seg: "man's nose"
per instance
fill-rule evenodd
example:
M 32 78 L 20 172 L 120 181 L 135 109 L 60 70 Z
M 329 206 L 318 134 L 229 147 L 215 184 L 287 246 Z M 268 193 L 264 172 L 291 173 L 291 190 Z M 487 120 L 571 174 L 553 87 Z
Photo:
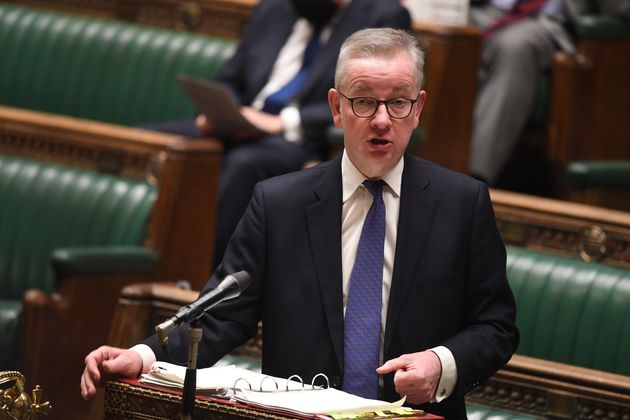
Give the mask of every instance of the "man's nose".
M 372 119 L 372 123 L 377 127 L 382 129 L 391 126 L 391 118 L 389 114 L 385 103 L 379 103 L 376 112 Z

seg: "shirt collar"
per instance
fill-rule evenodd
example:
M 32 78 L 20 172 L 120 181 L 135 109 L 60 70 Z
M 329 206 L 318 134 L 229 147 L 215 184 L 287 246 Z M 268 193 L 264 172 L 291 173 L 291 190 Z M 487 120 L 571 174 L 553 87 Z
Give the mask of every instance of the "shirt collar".
M 356 191 L 366 178 L 353 164 L 348 157 L 344 148 L 341 164 L 342 182 L 342 200 L 344 204 Z M 402 157 L 392 170 L 385 174 L 382 178 L 396 197 L 400 197 L 401 183 L 402 175 L 404 167 L 404 160 Z

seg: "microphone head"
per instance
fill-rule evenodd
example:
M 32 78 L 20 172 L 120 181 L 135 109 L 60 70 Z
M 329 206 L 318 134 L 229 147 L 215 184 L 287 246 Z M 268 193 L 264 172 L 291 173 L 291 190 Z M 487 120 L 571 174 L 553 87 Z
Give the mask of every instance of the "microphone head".
M 233 274 L 232 275 L 236 281 L 238 285 L 240 292 L 241 292 L 247 288 L 251 282 L 251 277 L 248 272 L 244 271 L 240 271 Z

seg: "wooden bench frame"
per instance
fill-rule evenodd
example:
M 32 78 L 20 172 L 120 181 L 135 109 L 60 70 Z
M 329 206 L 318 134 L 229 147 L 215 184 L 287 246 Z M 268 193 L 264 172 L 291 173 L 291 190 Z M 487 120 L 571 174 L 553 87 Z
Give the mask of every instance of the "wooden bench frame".
M 181 137 L 74 118 L 8 107 L 0 106 L 0 153 L 28 158 L 109 173 L 136 179 L 144 179 L 157 186 L 159 191 L 150 222 L 145 245 L 158 253 L 160 260 L 154 272 L 154 280 L 159 281 L 186 279 L 196 288 L 201 288 L 211 273 L 218 184 L 222 147 L 218 142 L 209 140 L 189 141 Z
M 630 377 L 526 356 L 514 355 L 508 364 L 483 385 L 467 395 L 467 401 L 496 408 L 559 419 L 621 419 L 630 417 Z
M 54 292 L 50 295 L 39 289 L 28 290 L 24 296 L 21 322 L 22 342 L 19 357 L 19 368 L 29 381 L 42 386 L 47 396 L 56 406 L 53 416 L 61 414 L 64 419 L 85 418 L 81 411 L 84 405 L 78 392 L 78 381 L 83 368 L 83 359 L 88 352 L 106 341 L 117 299 L 124 285 L 140 281 L 188 280 L 193 288 L 200 289 L 211 274 L 219 177 L 222 149 L 218 142 L 209 140 L 192 141 L 179 137 L 119 126 L 0 106 L 0 153 L 118 175 L 126 178 L 147 180 L 157 186 L 158 193 L 149 222 L 144 245 L 158 256 L 151 272 L 132 273 L 116 272 L 107 274 L 57 273 Z
M 495 189 L 490 192 L 494 207 L 497 223 L 505 242 L 540 252 L 580 259 L 587 262 L 597 262 L 630 270 L 630 214 L 625 212 L 505 191 Z

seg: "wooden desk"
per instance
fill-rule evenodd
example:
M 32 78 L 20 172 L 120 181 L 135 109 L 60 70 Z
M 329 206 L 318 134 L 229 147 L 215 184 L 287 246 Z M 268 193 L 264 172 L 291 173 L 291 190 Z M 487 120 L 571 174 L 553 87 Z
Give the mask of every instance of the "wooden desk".
M 170 420 L 179 418 L 181 407 L 181 392 L 167 388 L 147 385 L 139 383 L 138 379 L 122 379 L 108 382 L 105 387 L 104 420 L 129 419 L 160 420 Z M 270 410 L 255 408 L 239 403 L 231 402 L 226 400 L 201 396 L 197 396 L 194 419 L 231 419 L 295 419 L 296 417 L 290 417 L 274 413 Z M 418 417 L 406 417 L 406 419 L 439 420 L 443 418 L 430 414 L 426 414 Z M 317 416 L 318 419 L 328 419 L 324 416 Z

